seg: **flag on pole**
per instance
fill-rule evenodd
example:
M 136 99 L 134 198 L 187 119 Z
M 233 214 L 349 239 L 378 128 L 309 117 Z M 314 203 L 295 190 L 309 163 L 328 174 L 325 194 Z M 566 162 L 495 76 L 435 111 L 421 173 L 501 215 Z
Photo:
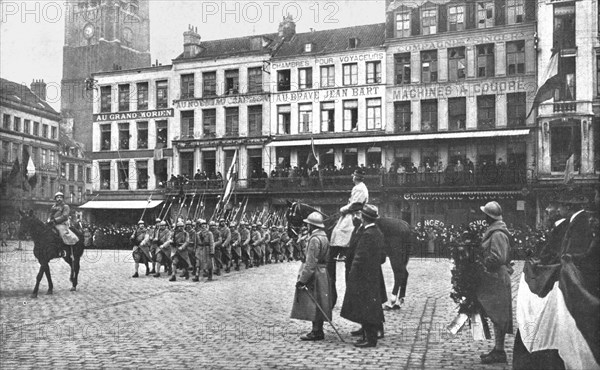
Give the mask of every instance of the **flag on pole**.
M 225 178 L 228 182 L 232 177 L 234 168 L 235 168 L 237 157 L 238 151 L 236 150 L 232 161 L 227 173 L 226 174 L 226 178 Z
M 306 163 L 308 168 L 313 168 L 317 163 L 318 165 L 318 161 L 315 149 L 314 143 L 314 139 L 315 138 L 311 137 L 311 152 L 310 152 Z
M 36 168 L 27 148 L 23 146 L 23 151 L 22 155 L 24 168 L 22 169 L 22 173 L 24 178 L 29 184 L 32 190 L 34 188 L 37 182 L 36 172 Z
M 538 108 L 541 103 L 553 97 L 555 90 L 561 87 L 562 79 L 559 73 L 558 63 L 559 61 L 559 50 L 554 50 L 548 65 L 540 81 L 544 81 L 542 85 L 538 89 L 534 98 L 534 100 L 530 110 L 526 118 L 527 119 L 536 108 Z
M 518 327 L 513 354 L 513 365 L 514 369 L 537 368 L 547 368 L 548 364 L 556 365 L 562 362 L 567 369 L 600 369 L 600 338 L 597 329 L 600 324 L 600 301 L 590 288 L 589 280 L 593 274 L 587 269 L 582 269 L 574 263 L 562 260 L 560 264 L 542 265 L 526 262 L 520 280 L 517 296 L 517 308 L 516 312 Z

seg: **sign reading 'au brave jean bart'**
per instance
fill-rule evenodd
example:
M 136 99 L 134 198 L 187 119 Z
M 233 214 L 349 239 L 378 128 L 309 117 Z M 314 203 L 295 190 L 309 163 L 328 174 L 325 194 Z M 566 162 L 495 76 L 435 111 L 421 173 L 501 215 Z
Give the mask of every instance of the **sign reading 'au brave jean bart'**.
M 93 117 L 94 122 L 109 121 L 128 120 L 149 119 L 153 118 L 174 117 L 174 109 L 170 108 L 168 109 L 164 109 L 144 111 L 123 112 L 113 113 L 106 113 L 94 114 Z

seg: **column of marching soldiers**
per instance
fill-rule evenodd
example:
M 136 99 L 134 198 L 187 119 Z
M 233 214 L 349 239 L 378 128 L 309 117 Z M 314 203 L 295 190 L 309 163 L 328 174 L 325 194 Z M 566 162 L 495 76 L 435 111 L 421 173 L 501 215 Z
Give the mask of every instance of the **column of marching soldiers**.
M 279 222 L 277 216 L 270 222 L 270 217 L 263 223 L 259 221 L 250 224 L 242 219 L 239 223 L 220 217 L 218 223 L 200 218 L 194 221 L 190 220 L 185 221 L 178 217 L 171 230 L 165 220 L 157 218 L 154 225 L 147 226 L 141 219 L 130 237 L 133 247 L 133 256 L 135 263 L 135 272 L 132 277 L 139 278 L 139 263 L 144 264 L 146 268 L 146 275 L 161 276 L 161 265 L 170 277 L 169 281 L 176 281 L 177 269 L 181 270 L 180 278 L 190 279 L 190 272 L 193 281 L 197 282 L 204 277 L 209 281 L 213 281 L 213 275 L 221 275 L 221 270 L 228 274 L 232 268 L 239 271 L 244 265 L 246 269 L 267 264 L 301 259 L 309 233 L 304 229 L 297 235 L 292 231 L 290 237 L 282 216 Z

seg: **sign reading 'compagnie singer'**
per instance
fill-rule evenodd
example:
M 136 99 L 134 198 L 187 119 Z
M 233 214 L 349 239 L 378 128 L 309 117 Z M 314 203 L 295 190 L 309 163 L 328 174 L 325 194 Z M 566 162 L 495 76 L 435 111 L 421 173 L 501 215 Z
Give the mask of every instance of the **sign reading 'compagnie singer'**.
M 169 109 L 165 109 L 145 111 L 141 111 L 113 113 L 108 113 L 94 114 L 93 117 L 94 122 L 108 121 L 129 120 L 147 119 L 169 117 L 174 117 L 174 109 L 170 108 Z

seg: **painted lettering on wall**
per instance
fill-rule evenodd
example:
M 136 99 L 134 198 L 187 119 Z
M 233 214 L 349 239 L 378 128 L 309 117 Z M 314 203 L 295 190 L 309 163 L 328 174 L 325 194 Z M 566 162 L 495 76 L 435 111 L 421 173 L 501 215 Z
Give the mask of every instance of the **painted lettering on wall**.
M 438 84 L 400 87 L 392 90 L 393 100 L 397 101 L 461 97 L 476 96 L 480 95 L 503 94 L 517 92 L 525 92 L 528 94 L 534 94 L 536 90 L 536 85 L 534 79 L 532 78 L 528 81 L 521 79 L 516 80 L 496 81 L 478 81 L 466 83 Z
M 349 63 L 365 61 L 382 60 L 385 56 L 384 52 L 373 52 L 369 53 L 357 54 L 349 55 L 345 55 L 333 57 L 317 57 L 312 60 L 308 59 L 304 60 L 275 62 L 271 64 L 272 69 L 281 69 L 302 68 L 311 66 L 313 63 L 317 65 L 326 65 L 335 64 L 336 62 L 343 63 Z
M 108 113 L 94 114 L 93 117 L 94 122 L 107 121 L 127 120 L 148 119 L 152 118 L 173 117 L 174 115 L 174 110 L 171 108 L 167 109 L 156 110 L 146 111 L 127 112 L 121 113 Z
M 460 46 L 467 46 L 480 44 L 515 40 L 522 40 L 527 38 L 531 39 L 533 35 L 522 32 L 515 32 L 513 33 L 505 33 L 493 35 L 480 35 L 464 38 L 456 38 L 445 40 L 417 43 L 408 43 L 404 45 L 400 45 L 389 49 L 392 53 L 416 51 L 449 48 Z

